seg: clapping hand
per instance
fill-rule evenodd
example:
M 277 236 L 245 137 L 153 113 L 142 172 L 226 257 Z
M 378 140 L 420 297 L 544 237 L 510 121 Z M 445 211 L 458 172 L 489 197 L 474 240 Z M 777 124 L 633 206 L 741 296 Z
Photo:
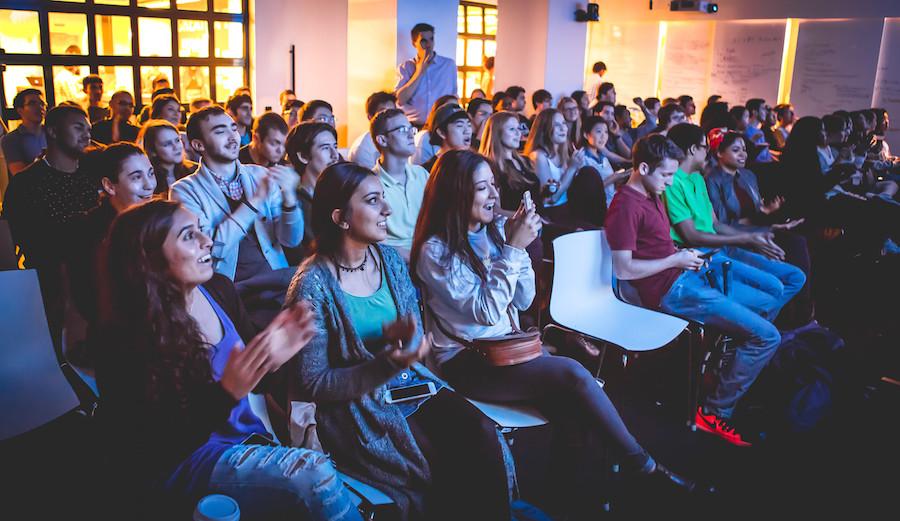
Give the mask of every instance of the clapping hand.
M 406 368 L 425 357 L 432 347 L 432 334 L 421 336 L 417 345 L 411 346 L 417 332 L 417 325 L 411 315 L 406 315 L 383 327 L 383 335 L 389 346 L 390 352 L 388 356 L 396 365 Z

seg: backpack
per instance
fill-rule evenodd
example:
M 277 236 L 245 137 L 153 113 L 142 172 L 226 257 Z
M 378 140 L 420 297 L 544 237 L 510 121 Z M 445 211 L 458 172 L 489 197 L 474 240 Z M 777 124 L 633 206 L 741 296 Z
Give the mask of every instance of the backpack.
M 829 330 L 816 324 L 785 339 L 761 376 L 765 386 L 764 402 L 771 411 L 776 430 L 794 433 L 808 432 L 818 426 L 830 413 L 833 401 L 835 353 L 845 345 L 843 339 Z

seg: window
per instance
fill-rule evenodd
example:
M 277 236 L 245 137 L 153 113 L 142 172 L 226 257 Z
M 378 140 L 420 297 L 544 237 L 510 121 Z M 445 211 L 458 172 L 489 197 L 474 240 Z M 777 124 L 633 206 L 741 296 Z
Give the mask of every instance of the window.
M 496 6 L 472 2 L 460 1 L 458 9 L 458 34 L 456 56 L 458 72 L 457 80 L 459 92 L 464 103 L 468 101 L 473 90 L 487 84 L 487 78 L 483 78 L 485 60 L 496 55 L 496 39 L 498 11 Z
M 117 90 L 134 92 L 138 106 L 150 103 L 153 79 L 164 76 L 185 104 L 198 97 L 214 97 L 216 101 L 225 102 L 237 87 L 247 84 L 248 70 L 248 18 L 249 0 L 19 0 L 4 3 L 0 12 L 0 46 L 6 67 L 0 75 L 0 97 L 3 119 L 19 118 L 11 104 L 16 93 L 26 88 L 37 88 L 45 92 L 48 104 L 57 105 L 64 101 L 86 102 L 80 80 L 88 74 L 98 74 L 104 81 L 104 103 Z

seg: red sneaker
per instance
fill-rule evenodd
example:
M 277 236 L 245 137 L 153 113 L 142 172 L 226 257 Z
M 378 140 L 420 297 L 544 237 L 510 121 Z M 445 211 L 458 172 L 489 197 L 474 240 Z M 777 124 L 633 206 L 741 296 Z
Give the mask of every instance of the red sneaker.
M 730 425 L 727 419 L 720 418 L 713 414 L 704 414 L 702 407 L 698 407 L 695 419 L 695 424 L 702 430 L 717 436 L 734 445 L 744 447 L 752 446 L 751 442 L 745 440 L 741 434 L 736 430 L 734 426 Z

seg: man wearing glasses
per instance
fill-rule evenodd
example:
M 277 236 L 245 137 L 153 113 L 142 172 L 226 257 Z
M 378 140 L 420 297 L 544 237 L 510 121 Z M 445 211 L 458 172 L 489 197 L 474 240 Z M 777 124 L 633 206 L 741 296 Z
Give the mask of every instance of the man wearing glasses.
M 46 113 L 46 104 L 41 90 L 30 88 L 21 91 L 14 97 L 13 104 L 21 119 L 20 125 L 0 141 L 7 164 L 9 174 L 14 175 L 20 172 L 42 154 L 47 146 L 45 131 L 43 125 L 43 120 Z
M 333 113 L 333 108 L 331 104 L 324 100 L 314 99 L 304 105 L 300 114 L 300 121 L 314 121 L 328 124 L 335 128 L 336 120 Z
M 387 218 L 387 238 L 384 243 L 393 247 L 408 261 L 416 223 L 422 203 L 429 174 L 423 167 L 410 163 L 409 159 L 415 152 L 415 137 L 417 130 L 409 121 L 401 109 L 386 109 L 376 114 L 370 125 L 370 132 L 380 155 L 379 159 L 373 170 L 381 179 L 386 200 L 393 211 Z
M 110 103 L 110 118 L 98 122 L 91 130 L 91 136 L 94 141 L 108 145 L 120 141 L 135 142 L 141 127 L 133 125 L 130 120 L 134 113 L 135 104 L 132 94 L 126 91 L 118 91 L 111 96 Z

